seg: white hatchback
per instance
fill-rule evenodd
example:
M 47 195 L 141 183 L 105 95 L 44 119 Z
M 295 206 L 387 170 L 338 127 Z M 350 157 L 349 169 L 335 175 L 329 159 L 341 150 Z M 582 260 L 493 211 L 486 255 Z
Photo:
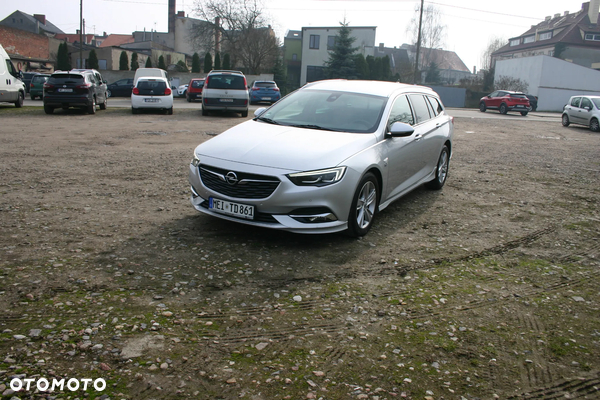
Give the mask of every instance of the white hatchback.
M 132 109 L 132 113 L 135 114 L 144 109 L 164 110 L 169 114 L 173 114 L 173 94 L 168 82 L 165 78 L 159 77 L 140 77 L 137 81 L 132 91 L 131 99 Z

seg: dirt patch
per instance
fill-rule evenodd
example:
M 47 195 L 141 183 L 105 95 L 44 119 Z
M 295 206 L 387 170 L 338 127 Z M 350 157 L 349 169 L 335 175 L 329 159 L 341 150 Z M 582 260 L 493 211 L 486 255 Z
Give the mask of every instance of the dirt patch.
M 58 392 L 58 398 L 168 399 L 173 398 L 230 399 L 345 399 L 599 398 L 600 379 L 599 246 L 599 135 L 578 127 L 563 128 L 558 120 L 537 123 L 521 117 L 494 120 L 456 119 L 454 151 L 448 181 L 441 193 L 419 189 L 382 211 L 368 236 L 358 240 L 339 235 L 305 236 L 247 227 L 199 214 L 190 206 L 187 173 L 194 146 L 243 120 L 235 115 L 202 117 L 199 110 L 177 111 L 174 115 L 131 115 L 125 110 L 110 109 L 92 116 L 71 112 L 47 116 L 38 108 L 17 109 L 1 109 L 0 152 L 0 278 L 0 392 L 9 398 L 11 379 L 66 377 L 106 379 L 105 391 Z M 52 397 L 22 390 L 19 399 Z

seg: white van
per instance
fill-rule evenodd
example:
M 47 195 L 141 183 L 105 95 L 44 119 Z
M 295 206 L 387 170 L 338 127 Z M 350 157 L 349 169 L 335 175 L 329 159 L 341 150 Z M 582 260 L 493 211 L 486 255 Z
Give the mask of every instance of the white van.
M 14 103 L 16 107 L 22 107 L 26 91 L 25 86 L 21 79 L 21 73 L 14 66 L 4 48 L 0 44 L 0 102 L 9 102 Z
M 161 77 L 165 79 L 169 82 L 168 74 L 165 70 L 158 68 L 138 68 L 135 73 L 134 78 L 134 83 L 133 81 L 134 86 L 136 85 L 137 81 L 140 77 Z

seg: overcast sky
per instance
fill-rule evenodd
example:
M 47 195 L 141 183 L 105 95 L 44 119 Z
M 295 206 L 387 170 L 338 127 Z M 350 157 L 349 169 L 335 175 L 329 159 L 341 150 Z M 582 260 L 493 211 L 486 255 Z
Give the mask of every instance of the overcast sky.
M 456 52 L 469 69 L 479 68 L 481 56 L 492 37 L 508 38 L 518 36 L 548 16 L 567 11 L 574 13 L 580 11 L 583 0 L 521 0 L 517 2 L 503 1 L 459 0 L 437 0 L 424 2 L 435 5 L 441 12 L 447 29 L 443 48 Z M 406 32 L 419 1 L 412 0 L 262 0 L 273 27 L 282 41 L 287 30 L 299 30 L 304 26 L 338 26 L 344 19 L 352 26 L 377 26 L 376 45 L 383 42 L 386 47 L 397 47 L 410 42 L 411 35 Z M 168 0 L 82 0 L 87 33 L 114 33 L 129 34 L 136 30 L 148 30 L 167 31 Z M 66 33 L 74 33 L 79 27 L 80 0 L 0 0 L 0 21 L 17 10 L 30 14 L 45 14 L 47 19 Z M 193 12 L 197 0 L 177 0 L 177 11 L 185 11 L 188 17 L 197 17 Z

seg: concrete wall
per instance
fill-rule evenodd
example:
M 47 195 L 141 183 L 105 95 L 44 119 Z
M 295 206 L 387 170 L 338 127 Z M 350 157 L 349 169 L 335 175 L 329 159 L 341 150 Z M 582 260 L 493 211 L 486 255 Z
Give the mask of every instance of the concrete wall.
M 438 93 L 445 107 L 460 108 L 464 108 L 466 100 L 466 89 L 464 88 L 445 87 L 439 86 L 428 86 L 433 90 Z
M 529 85 L 528 93 L 538 96 L 538 111 L 549 111 L 562 112 L 563 106 L 567 103 L 570 96 L 580 94 L 589 94 L 600 95 L 600 71 L 595 70 L 552 57 L 546 56 L 534 56 L 500 61 L 496 62 L 495 80 L 502 76 L 508 76 L 521 79 Z

